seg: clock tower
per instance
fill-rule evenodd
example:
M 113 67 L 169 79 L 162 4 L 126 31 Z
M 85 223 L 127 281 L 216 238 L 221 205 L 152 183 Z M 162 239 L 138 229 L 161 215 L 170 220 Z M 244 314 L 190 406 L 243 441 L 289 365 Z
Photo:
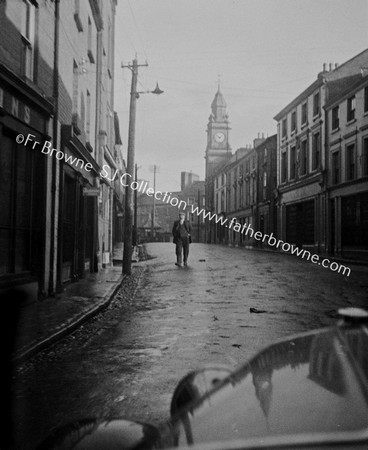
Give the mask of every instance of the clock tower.
M 231 148 L 229 144 L 229 130 L 230 130 L 227 111 L 226 110 L 227 105 L 223 96 L 220 90 L 220 86 L 218 86 L 218 90 L 211 105 L 211 113 L 207 127 L 207 144 L 205 157 L 206 161 L 206 179 L 211 176 L 215 166 L 228 157 L 231 153 Z

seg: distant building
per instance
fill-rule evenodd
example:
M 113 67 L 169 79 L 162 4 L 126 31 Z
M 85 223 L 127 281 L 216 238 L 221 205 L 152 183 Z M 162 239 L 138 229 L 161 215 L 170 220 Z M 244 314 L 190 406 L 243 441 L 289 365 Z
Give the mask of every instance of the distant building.
M 205 177 L 206 207 L 208 211 L 214 211 L 215 207 L 214 190 L 214 179 L 216 167 L 222 162 L 229 159 L 232 155 L 229 140 L 230 125 L 228 119 L 227 106 L 219 85 L 217 92 L 211 105 L 211 112 L 207 126 L 207 143 L 205 155 Z M 215 233 L 216 225 L 207 219 L 206 226 L 206 242 L 212 242 L 215 238 Z
M 276 168 L 277 166 L 277 134 L 269 137 L 254 148 L 257 154 L 257 180 L 258 184 L 257 189 L 257 204 L 255 228 L 263 234 L 269 234 L 277 235 L 277 206 L 275 196 L 275 192 L 277 184 Z
M 178 214 L 181 210 L 186 213 L 186 218 L 192 223 L 192 234 L 193 242 L 204 242 L 205 238 L 205 222 L 202 214 L 199 215 L 192 211 L 197 207 L 199 211 L 205 207 L 205 202 L 204 181 L 196 180 L 186 185 L 183 190 L 179 191 L 161 193 L 160 191 L 156 191 L 157 195 L 154 202 L 154 196 L 150 196 L 143 192 L 137 196 L 137 212 L 138 242 L 153 241 L 169 242 L 172 241 L 172 229 L 174 221 L 178 219 Z M 169 199 L 173 200 L 173 204 L 168 201 Z
M 181 190 L 183 190 L 187 187 L 191 185 L 196 181 L 199 181 L 199 176 L 191 172 L 187 172 L 183 171 L 182 173 L 181 171 Z

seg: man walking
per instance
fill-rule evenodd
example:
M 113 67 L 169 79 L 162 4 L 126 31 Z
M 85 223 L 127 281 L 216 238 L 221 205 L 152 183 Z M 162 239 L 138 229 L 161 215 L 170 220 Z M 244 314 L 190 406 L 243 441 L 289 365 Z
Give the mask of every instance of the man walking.
M 175 221 L 172 229 L 173 239 L 173 243 L 176 244 L 176 250 L 177 262 L 175 263 L 178 267 L 182 267 L 182 261 L 184 262 L 184 266 L 187 266 L 187 263 L 189 251 L 189 245 L 191 242 L 191 226 L 189 222 L 185 220 L 185 212 L 179 212 L 179 220 Z

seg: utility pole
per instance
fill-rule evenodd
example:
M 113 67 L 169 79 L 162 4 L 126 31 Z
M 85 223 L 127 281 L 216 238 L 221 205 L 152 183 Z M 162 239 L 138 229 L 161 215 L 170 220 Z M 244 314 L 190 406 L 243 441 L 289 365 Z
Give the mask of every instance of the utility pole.
M 138 238 L 137 219 L 137 190 L 134 190 L 134 215 L 133 242 L 133 246 L 139 245 L 138 244 Z M 135 167 L 135 178 L 136 183 L 138 182 L 137 173 L 138 168 L 136 162 Z
M 155 224 L 155 195 L 152 196 L 153 202 L 152 208 L 151 227 L 151 236 L 152 240 L 154 240 L 155 234 L 154 228 Z M 154 192 L 156 192 L 156 165 L 154 165 L 153 168 L 154 179 L 153 188 Z
M 197 233 L 197 241 L 199 244 L 200 240 L 200 216 L 201 215 L 197 214 L 197 228 L 198 226 Z M 200 191 L 198 188 L 198 212 L 200 208 Z
M 135 57 L 132 64 L 125 65 L 121 65 L 122 68 L 129 68 L 132 73 L 130 100 L 129 125 L 128 136 L 127 161 L 127 172 L 131 177 L 134 169 L 135 149 L 135 133 L 136 111 L 136 101 L 141 93 L 152 93 L 158 95 L 162 94 L 163 92 L 159 87 L 157 83 L 154 91 L 137 92 L 138 67 L 144 67 L 149 66 L 147 62 L 140 65 Z M 123 259 L 122 272 L 127 275 L 131 275 L 132 245 L 133 232 L 132 229 L 132 203 L 133 191 L 129 183 L 126 189 L 125 208 L 124 237 Z
M 135 133 L 136 111 L 136 101 L 139 96 L 137 92 L 138 67 L 147 66 L 147 63 L 139 65 L 136 57 L 131 64 L 121 66 L 128 68 L 132 71 L 132 75 L 130 99 L 129 126 L 128 135 L 127 162 L 127 173 L 132 174 L 134 169 L 135 147 Z M 124 236 L 123 263 L 122 272 L 127 275 L 131 275 L 132 245 L 132 194 L 133 192 L 129 184 L 126 188 L 125 209 Z

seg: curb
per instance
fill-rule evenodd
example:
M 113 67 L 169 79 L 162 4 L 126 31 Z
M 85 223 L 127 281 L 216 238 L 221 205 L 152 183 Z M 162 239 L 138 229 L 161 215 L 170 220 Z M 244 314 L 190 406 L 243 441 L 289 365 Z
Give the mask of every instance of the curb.
M 103 299 L 100 304 L 84 313 L 76 319 L 58 331 L 44 339 L 34 344 L 25 350 L 19 352 L 12 357 L 12 362 L 18 364 L 24 362 L 31 357 L 43 350 L 51 346 L 74 331 L 87 321 L 107 307 L 113 299 L 116 293 L 121 286 L 126 276 L 127 275 L 122 275 L 117 282 L 115 286 L 111 287 L 102 299 Z

